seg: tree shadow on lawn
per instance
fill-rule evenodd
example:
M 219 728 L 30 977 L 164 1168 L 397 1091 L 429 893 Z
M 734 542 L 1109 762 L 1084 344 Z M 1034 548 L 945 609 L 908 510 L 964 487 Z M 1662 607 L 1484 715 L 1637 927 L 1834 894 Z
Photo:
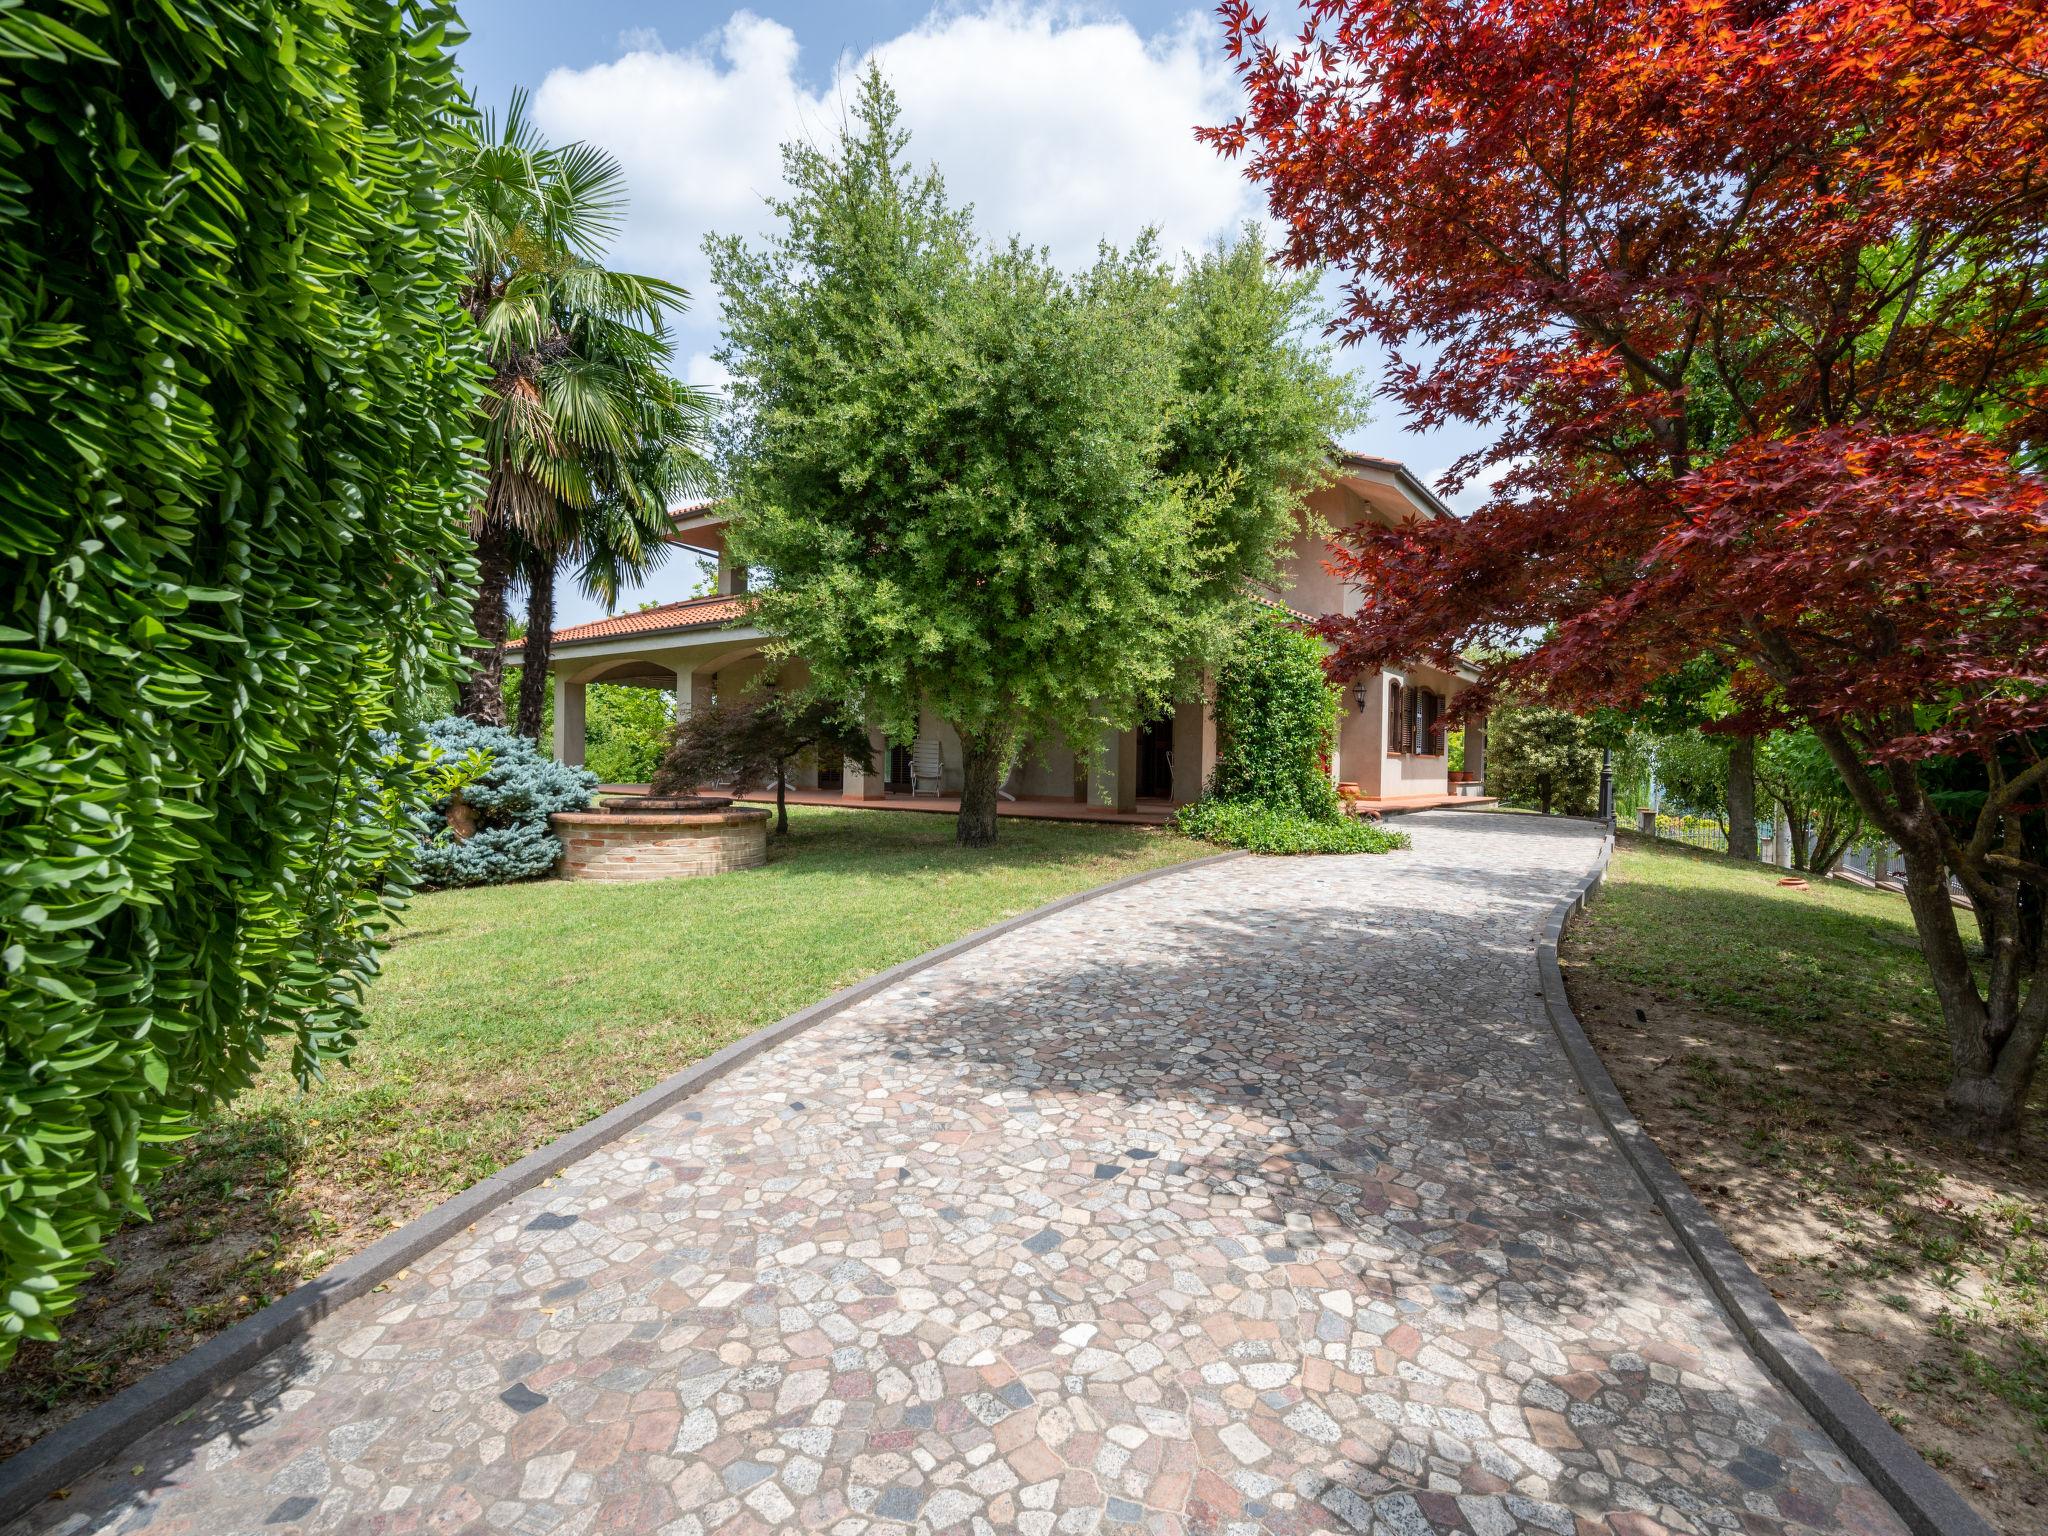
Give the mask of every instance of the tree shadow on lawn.
M 1940 1133 L 1947 1060 L 1946 1035 L 1902 899 L 1849 887 L 1797 892 L 1777 886 L 1778 873 L 1634 842 L 1604 896 L 1567 936 L 1564 971 L 1575 1008 L 1631 1107 L 1804 1329 L 1928 1457 L 2009 1530 L 2035 1527 L 2048 1500 L 2048 1083 L 2036 1081 L 2025 1142 L 2016 1154 L 1990 1153 Z
M 967 848 L 957 844 L 955 819 L 947 815 L 792 806 L 790 834 L 768 836 L 769 867 L 800 860 L 823 874 L 873 875 L 879 858 L 889 870 L 947 872 L 992 867 L 1043 868 L 1084 862 L 1153 845 L 1175 848 L 1191 859 L 1218 850 L 1192 843 L 1168 828 L 1061 822 L 1022 818 L 999 819 L 997 842 L 986 848 Z

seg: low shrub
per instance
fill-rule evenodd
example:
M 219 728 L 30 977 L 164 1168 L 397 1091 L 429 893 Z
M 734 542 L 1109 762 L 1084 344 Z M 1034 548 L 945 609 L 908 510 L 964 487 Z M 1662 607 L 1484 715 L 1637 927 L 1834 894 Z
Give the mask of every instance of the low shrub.
M 442 763 L 470 765 L 442 781 L 444 791 L 422 818 L 424 844 L 416 864 L 417 884 L 428 888 L 493 884 L 543 876 L 552 870 L 561 850 L 547 823 L 551 813 L 588 809 L 597 778 L 585 769 L 559 764 L 541 753 L 535 742 L 502 727 L 480 725 L 462 717 L 447 717 L 424 727 L 428 741 Z M 458 799 L 475 815 L 474 831 L 461 837 L 450 816 Z
M 1176 827 L 1189 837 L 1259 853 L 1277 855 L 1383 853 L 1411 846 L 1406 834 L 1390 831 L 1369 820 L 1347 816 L 1313 818 L 1294 812 L 1277 810 L 1250 802 L 1206 799 L 1183 808 L 1176 814 Z

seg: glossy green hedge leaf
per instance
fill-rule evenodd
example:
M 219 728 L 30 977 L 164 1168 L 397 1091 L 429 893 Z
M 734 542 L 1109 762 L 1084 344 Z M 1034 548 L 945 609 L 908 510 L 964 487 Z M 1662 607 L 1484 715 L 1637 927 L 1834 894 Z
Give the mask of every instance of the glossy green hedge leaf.
M 467 110 L 446 45 L 460 30 L 441 0 L 184 0 L 148 7 L 93 0 L 0 0 L 0 415 L 0 482 L 12 488 L 0 532 L 0 1364 L 20 1337 L 49 1337 L 107 1232 L 130 1212 L 204 1114 L 247 1084 L 274 1040 L 305 1075 L 351 1044 L 390 913 L 379 888 L 409 889 L 418 764 L 375 738 L 407 699 L 452 685 L 468 607 L 467 513 L 478 490 L 469 434 L 483 380 L 473 330 L 459 303 L 460 233 L 446 221 L 448 125 Z

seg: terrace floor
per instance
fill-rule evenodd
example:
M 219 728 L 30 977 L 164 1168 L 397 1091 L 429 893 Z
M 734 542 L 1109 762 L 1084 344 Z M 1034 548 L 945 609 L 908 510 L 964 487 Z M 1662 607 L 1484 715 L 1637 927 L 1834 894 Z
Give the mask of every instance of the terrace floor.
M 1121 811 L 1068 799 L 1045 797 L 1023 797 L 998 803 L 999 816 L 1090 823 L 1157 826 L 1169 823 L 1179 802 L 1154 798 L 1140 798 L 1132 811 Z M 958 795 L 913 795 L 893 789 L 880 799 L 850 800 L 833 791 L 802 789 L 787 791 L 788 804 L 955 815 L 961 806 Z M 1360 809 L 1385 816 L 1432 810 L 1491 809 L 1499 803 L 1494 797 L 1445 795 L 1396 797 L 1356 801 Z M 647 785 L 602 785 L 600 795 L 646 794 Z M 743 802 L 773 804 L 773 793 L 765 792 L 738 795 Z

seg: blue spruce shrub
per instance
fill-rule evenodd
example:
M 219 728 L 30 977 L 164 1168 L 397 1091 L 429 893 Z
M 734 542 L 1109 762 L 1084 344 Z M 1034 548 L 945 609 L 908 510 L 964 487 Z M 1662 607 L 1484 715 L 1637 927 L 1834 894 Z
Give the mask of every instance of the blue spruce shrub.
M 446 717 L 424 727 L 428 744 L 442 764 L 472 764 L 471 771 L 453 774 L 447 790 L 422 817 L 424 843 L 416 865 L 418 884 L 429 888 L 492 884 L 543 876 L 551 871 L 562 849 L 547 825 L 551 813 L 588 809 L 597 779 L 589 770 L 560 764 L 541 753 L 535 742 L 502 727 L 484 726 L 460 717 Z M 478 829 L 467 839 L 457 840 L 449 826 L 448 814 L 456 794 L 477 813 Z

